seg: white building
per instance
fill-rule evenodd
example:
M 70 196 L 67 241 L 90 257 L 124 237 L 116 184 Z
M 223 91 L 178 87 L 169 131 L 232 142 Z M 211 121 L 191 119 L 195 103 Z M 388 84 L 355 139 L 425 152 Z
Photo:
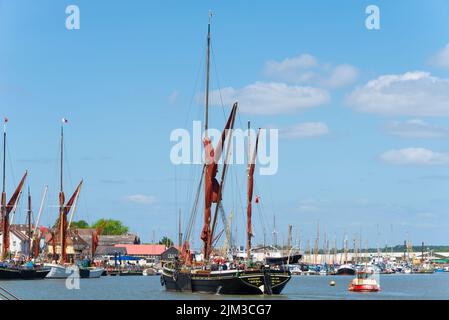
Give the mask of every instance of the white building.
M 19 255 L 28 255 L 29 249 L 29 239 L 27 233 L 27 225 L 12 225 L 10 229 L 10 250 L 12 257 Z M 3 239 L 1 231 L 0 233 L 0 253 L 3 246 Z

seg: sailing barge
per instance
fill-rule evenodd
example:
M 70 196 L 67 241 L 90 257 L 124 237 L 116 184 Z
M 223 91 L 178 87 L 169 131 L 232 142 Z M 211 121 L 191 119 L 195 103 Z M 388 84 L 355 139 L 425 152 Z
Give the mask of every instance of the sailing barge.
M 75 265 L 73 261 L 69 261 L 67 249 L 69 240 L 73 242 L 74 235 L 70 227 L 78 198 L 83 184 L 83 180 L 81 180 L 70 199 L 66 203 L 63 186 L 64 132 L 64 125 L 69 121 L 63 117 L 61 126 L 60 149 L 60 181 L 59 204 L 59 215 L 57 223 L 58 229 L 56 232 L 52 230 L 51 235 L 51 247 L 54 263 L 44 264 L 51 269 L 46 278 L 63 279 L 73 275 L 76 271 L 79 272 L 79 277 L 84 278 L 99 278 L 104 270 L 103 268 L 91 267 L 90 265 L 80 266 Z M 98 243 L 98 229 L 92 234 L 92 260 Z M 68 220 L 68 213 L 72 214 Z
M 213 257 L 213 243 L 215 239 L 214 235 L 218 211 L 222 210 L 221 203 L 229 150 L 229 142 L 226 152 L 225 159 L 221 174 L 221 183 L 217 181 L 216 176 L 218 172 L 218 162 L 221 157 L 222 150 L 226 139 L 231 140 L 231 136 L 237 111 L 237 102 L 233 106 L 217 147 L 214 149 L 208 134 L 209 76 L 210 54 L 210 21 L 211 15 L 209 15 L 207 42 L 207 54 L 205 108 L 205 137 L 203 142 L 205 151 L 205 160 L 200 185 L 204 182 L 204 224 L 201 234 L 201 239 L 203 243 L 203 261 L 199 264 L 193 261 L 188 236 L 184 240 L 179 261 L 172 264 L 164 266 L 161 277 L 161 283 L 169 291 L 214 293 L 215 294 L 280 294 L 291 277 L 290 271 L 282 266 L 254 265 L 251 260 L 252 216 L 253 179 L 260 129 L 257 136 L 252 161 L 250 157 L 249 138 L 248 140 L 248 185 L 247 200 L 247 254 L 246 263 L 242 264 L 236 261 L 230 261 L 220 257 Z M 215 212 L 212 220 L 212 206 L 215 202 Z
M 21 279 L 25 280 L 38 279 L 44 279 L 50 270 L 41 265 L 37 265 L 31 262 L 31 244 L 32 240 L 31 229 L 31 197 L 28 192 L 28 235 L 29 239 L 28 262 L 21 265 L 10 260 L 10 213 L 16 208 L 18 200 L 25 182 L 28 173 L 26 170 L 20 182 L 8 203 L 6 203 L 6 176 L 5 172 L 6 154 L 6 124 L 8 121 L 6 117 L 4 121 L 3 146 L 3 168 L 2 185 L 3 185 L 1 201 L 1 221 L 2 243 L 0 269 L 0 280 L 8 280 Z

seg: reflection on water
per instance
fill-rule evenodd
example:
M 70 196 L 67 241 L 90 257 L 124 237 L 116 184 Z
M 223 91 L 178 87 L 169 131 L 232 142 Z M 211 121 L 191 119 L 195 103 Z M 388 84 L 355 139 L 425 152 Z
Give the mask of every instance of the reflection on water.
M 132 299 L 142 300 L 149 299 L 175 300 L 182 299 L 211 299 L 215 300 L 230 299 L 290 299 L 294 300 L 311 299 L 405 299 L 449 299 L 449 273 L 435 273 L 437 274 L 391 275 L 381 275 L 380 282 L 382 291 L 377 293 L 354 293 L 347 290 L 349 282 L 353 280 L 351 276 L 294 276 L 284 290 L 282 295 L 276 296 L 232 296 L 201 294 L 175 293 L 168 292 L 161 286 L 159 276 L 102 277 L 98 279 L 80 279 L 80 290 L 67 290 L 65 284 L 65 280 L 48 279 L 44 280 L 22 281 L 0 281 L 0 286 L 9 290 L 22 299 L 113 299 L 117 300 Z M 333 288 L 328 283 L 333 280 L 337 283 Z

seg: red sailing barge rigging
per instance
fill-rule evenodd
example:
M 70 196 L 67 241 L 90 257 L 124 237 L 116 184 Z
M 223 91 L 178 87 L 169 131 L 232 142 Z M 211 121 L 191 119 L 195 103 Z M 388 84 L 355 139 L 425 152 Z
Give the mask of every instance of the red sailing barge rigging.
M 252 212 L 253 189 L 255 165 L 260 129 L 257 137 L 253 155 L 251 160 L 248 146 L 249 159 L 248 172 L 247 207 L 247 260 L 245 265 L 238 266 L 236 262 L 220 258 L 211 259 L 214 243 L 219 236 L 215 236 L 218 212 L 222 210 L 221 203 L 230 147 L 228 141 L 220 182 L 217 181 L 218 167 L 218 162 L 221 157 L 226 140 L 231 140 L 237 109 L 237 103 L 234 104 L 231 111 L 217 147 L 214 149 L 207 134 L 208 126 L 209 82 L 210 47 L 210 20 L 209 18 L 207 41 L 207 49 L 205 117 L 205 138 L 203 142 L 205 151 L 205 162 L 196 198 L 197 200 L 204 179 L 204 223 L 201 233 L 201 239 L 203 243 L 203 261 L 199 264 L 193 261 L 189 243 L 189 232 L 187 232 L 181 251 L 180 261 L 171 265 L 165 265 L 161 277 L 161 283 L 169 291 L 218 293 L 221 294 L 280 294 L 291 277 L 288 269 L 261 265 L 255 266 L 251 260 Z M 214 262 L 218 259 L 228 267 L 217 270 L 213 270 Z M 215 204 L 213 217 L 212 212 L 213 204 Z M 196 211 L 196 202 L 193 210 Z
M 20 182 L 7 204 L 6 199 L 6 174 L 5 170 L 6 158 L 6 126 L 7 120 L 6 118 L 4 123 L 3 146 L 3 165 L 2 186 L 1 211 L 1 223 L 2 241 L 0 269 L 0 280 L 17 279 L 43 279 L 48 274 L 49 269 L 45 268 L 40 265 L 35 265 L 29 261 L 25 264 L 19 265 L 11 260 L 10 253 L 10 213 L 17 204 L 18 199 L 26 180 L 28 172 L 26 170 Z M 28 226 L 29 224 L 28 235 L 31 248 L 31 223 L 30 219 L 31 207 L 31 199 L 29 194 L 28 196 Z M 31 253 L 29 252 L 28 260 L 30 260 Z

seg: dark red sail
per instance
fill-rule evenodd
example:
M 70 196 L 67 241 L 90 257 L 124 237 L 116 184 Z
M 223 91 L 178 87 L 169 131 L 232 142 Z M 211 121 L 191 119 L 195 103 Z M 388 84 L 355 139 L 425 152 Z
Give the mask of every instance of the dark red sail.
M 210 139 L 206 136 L 204 140 L 205 156 L 206 167 L 205 170 L 205 200 L 204 225 L 202 230 L 201 237 L 204 243 L 204 257 L 207 261 L 210 252 L 211 240 L 211 229 L 210 225 L 211 221 L 211 211 L 212 203 L 217 203 L 219 200 L 219 184 L 216 178 L 216 175 L 218 171 L 218 162 L 221 156 L 227 132 L 231 127 L 232 120 L 236 111 L 236 105 L 234 105 L 225 127 L 222 133 L 221 138 L 217 146 L 216 150 L 214 150 Z
M 248 245 L 247 257 L 249 262 L 250 257 L 251 243 L 251 239 L 253 235 L 252 232 L 252 207 L 253 189 L 254 179 L 253 179 L 255 168 L 255 164 L 257 155 L 257 151 L 259 138 L 260 128 L 257 135 L 255 147 L 252 159 L 250 161 L 248 173 L 248 193 L 247 216 L 247 247 Z
M 27 171 L 25 171 L 24 175 L 12 196 L 7 205 L 6 204 L 6 195 L 3 191 L 2 196 L 2 238 L 3 242 L 2 249 L 2 259 L 6 258 L 9 251 L 10 243 L 9 226 L 10 228 L 9 221 L 9 216 L 19 196 L 24 184 L 25 180 L 27 176 Z

